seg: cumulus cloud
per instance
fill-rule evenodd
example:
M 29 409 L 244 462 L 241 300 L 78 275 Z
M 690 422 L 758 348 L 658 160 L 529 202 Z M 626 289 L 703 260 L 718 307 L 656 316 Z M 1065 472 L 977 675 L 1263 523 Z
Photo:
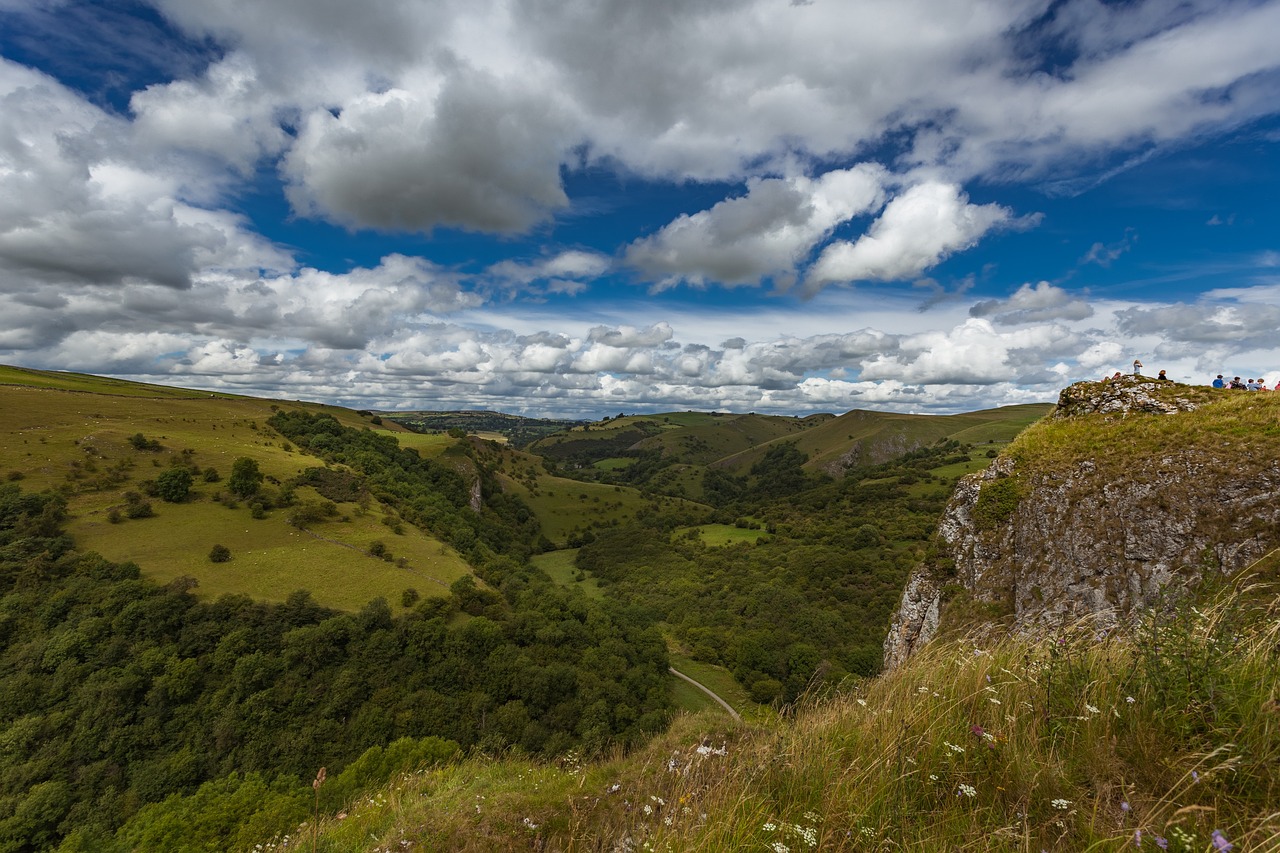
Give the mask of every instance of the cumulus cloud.
M 1276 343 L 1276 330 L 1280 328 L 1280 305 L 1254 304 L 1179 304 L 1128 308 L 1117 313 L 1118 327 L 1122 333 L 1133 335 L 1156 335 L 1169 341 L 1204 347 L 1219 347 L 1226 345 L 1237 351 L 1253 347 L 1274 348 Z
M 682 282 L 698 285 L 715 282 L 731 285 L 757 284 L 770 275 L 789 285 L 798 264 L 838 225 L 881 206 L 887 174 L 878 164 L 861 164 L 851 168 L 830 171 L 813 180 L 805 176 L 749 180 L 746 195 L 722 201 L 707 210 L 677 218 L 654 235 L 631 243 L 626 252 L 626 262 L 657 281 L 660 289 Z
M 927 181 L 911 187 L 890 201 L 865 235 L 854 242 L 840 241 L 828 245 L 806 276 L 806 289 L 813 292 L 830 283 L 870 280 L 900 280 L 918 275 L 953 253 L 970 247 L 992 229 L 1009 223 L 1013 216 L 1009 209 L 997 204 L 973 205 L 957 185 L 936 181 Z
M 251 59 L 242 53 L 232 53 L 207 68 L 199 78 L 152 85 L 132 96 L 130 106 L 136 117 L 135 125 L 140 138 L 157 147 L 169 146 L 200 152 L 228 162 L 243 173 L 249 173 L 264 156 L 278 154 L 289 142 L 277 115 L 281 101 L 263 87 Z
M 1085 300 L 1072 296 L 1069 292 L 1044 281 L 1034 284 L 1023 284 L 1010 298 L 1003 300 L 983 300 L 970 307 L 970 315 L 974 317 L 990 317 L 996 324 L 1011 325 L 1062 320 L 1072 321 L 1087 319 L 1093 315 L 1094 310 Z
M 589 282 L 607 273 L 612 267 L 612 259 L 600 252 L 572 249 L 531 261 L 506 260 L 490 266 L 485 271 L 486 276 L 511 289 L 522 289 L 527 293 L 537 293 L 534 282 L 540 282 L 547 293 L 573 296 L 583 292 L 589 288 Z
M 479 231 L 522 232 L 569 204 L 561 183 L 560 165 L 569 143 L 557 105 L 542 95 L 480 73 L 441 80 L 436 93 L 397 88 L 362 95 L 343 105 L 338 113 L 318 108 L 307 116 L 283 164 L 293 205 L 302 212 L 354 228 L 367 227 L 408 231 L 429 231 L 440 225 Z
M 130 149 L 130 128 L 123 121 L 91 105 L 50 78 L 0 59 L 0 92 L 6 121 L 0 126 L 0 266 L 30 281 L 77 284 L 116 285 L 127 282 L 147 282 L 186 289 L 198 271 L 231 267 L 281 269 L 292 262 L 267 241 L 248 232 L 245 221 L 229 212 L 196 207 L 187 198 L 191 178 L 180 165 L 136 158 Z

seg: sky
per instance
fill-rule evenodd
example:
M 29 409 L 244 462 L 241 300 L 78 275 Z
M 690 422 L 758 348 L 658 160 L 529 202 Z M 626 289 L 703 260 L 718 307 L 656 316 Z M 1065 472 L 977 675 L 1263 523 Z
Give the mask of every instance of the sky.
M 165 384 L 378 409 L 488 409 L 536 416 L 579 417 L 692 409 L 797 415 L 867 409 L 940 414 L 1054 399 L 1063 385 L 1133 368 L 1203 384 L 1219 373 L 1280 380 L 1280 3 L 1064 0 L 366 0 L 0 0 L 0 363 L 96 373 Z

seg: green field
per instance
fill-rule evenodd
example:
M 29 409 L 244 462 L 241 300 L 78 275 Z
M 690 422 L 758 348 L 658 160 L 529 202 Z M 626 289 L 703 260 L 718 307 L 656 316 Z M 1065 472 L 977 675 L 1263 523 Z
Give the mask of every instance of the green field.
M 756 544 L 761 538 L 770 539 L 769 535 L 762 529 L 748 529 L 726 524 L 707 524 L 696 527 L 680 528 L 673 532 L 673 537 L 677 538 L 688 535 L 689 531 L 696 530 L 702 542 L 709 547 L 722 547 L 728 545 L 741 543 Z
M 581 589 L 587 597 L 598 599 L 603 598 L 603 592 L 595 578 L 587 574 L 581 582 L 576 579 L 578 572 L 574 562 L 578 549 L 563 549 L 533 556 L 530 563 L 545 572 L 554 581 L 563 586 Z

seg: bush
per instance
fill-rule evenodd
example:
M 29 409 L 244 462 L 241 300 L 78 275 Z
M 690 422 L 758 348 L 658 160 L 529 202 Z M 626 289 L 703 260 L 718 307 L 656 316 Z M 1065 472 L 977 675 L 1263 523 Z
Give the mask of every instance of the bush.
M 990 530 L 1002 524 L 1012 516 L 1016 510 L 1021 497 L 1021 486 L 1015 478 L 1003 477 L 983 483 L 973 510 L 973 518 L 978 530 Z
M 415 588 L 410 587 L 405 589 L 402 594 L 401 601 L 402 606 L 406 608 L 410 608 L 420 599 L 420 595 Z
M 264 479 L 257 462 L 249 457 L 240 457 L 235 460 L 228 483 L 228 489 L 239 497 L 247 498 L 257 493 Z
M 219 544 L 215 544 L 212 548 L 209 554 L 210 561 L 216 563 L 223 563 L 231 560 L 231 552 L 226 546 Z
M 202 475 L 204 482 L 211 483 L 215 483 L 220 481 L 221 477 L 217 469 L 211 466 L 205 469 Z
M 157 496 L 168 502 L 176 503 L 185 500 L 188 496 L 193 481 L 191 473 L 185 468 L 174 467 L 164 472 L 157 477 L 155 487 Z

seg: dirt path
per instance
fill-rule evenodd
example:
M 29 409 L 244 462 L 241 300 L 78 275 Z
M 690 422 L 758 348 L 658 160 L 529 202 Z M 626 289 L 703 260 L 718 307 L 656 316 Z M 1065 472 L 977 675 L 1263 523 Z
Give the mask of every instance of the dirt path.
M 706 686 L 687 675 L 679 671 L 672 667 L 669 667 L 669 672 L 699 689 L 709 696 L 733 717 L 735 721 L 742 722 L 741 716 L 730 704 Z

